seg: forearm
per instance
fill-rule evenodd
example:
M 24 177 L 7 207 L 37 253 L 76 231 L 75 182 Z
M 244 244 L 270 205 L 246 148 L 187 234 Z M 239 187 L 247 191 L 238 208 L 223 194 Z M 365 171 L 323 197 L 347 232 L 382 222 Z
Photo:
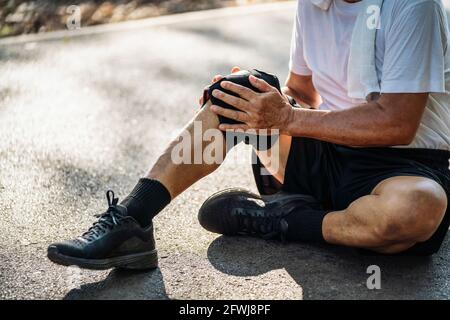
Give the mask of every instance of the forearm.
M 402 121 L 398 117 L 394 118 L 377 102 L 373 101 L 353 108 L 337 111 L 308 110 L 302 109 L 292 109 L 285 134 L 296 136 L 313 138 L 342 145 L 366 147 L 402 145 L 409 144 L 415 132 L 411 132 L 411 126 L 404 126 Z
M 311 95 L 313 96 L 308 96 L 308 95 L 297 91 L 287 86 L 281 88 L 282 92 L 283 93 L 291 97 L 301 106 L 308 109 L 312 109 L 317 108 L 320 104 L 320 97 L 316 94 Z
M 250 76 L 250 84 L 260 92 L 229 82 L 224 82 L 221 86 L 237 95 L 233 95 L 215 90 L 213 96 L 235 107 L 238 110 L 231 110 L 215 105 L 211 106 L 211 110 L 217 114 L 241 122 L 237 124 L 222 124 L 218 127 L 222 130 L 277 129 L 284 135 L 313 138 L 338 144 L 359 147 L 409 145 L 413 140 L 419 127 L 428 99 L 428 93 L 387 93 L 379 95 L 376 100 L 361 105 L 338 111 L 315 110 L 306 108 L 294 108 L 278 90 L 263 80 Z M 297 89 L 296 92 L 315 92 L 315 90 L 301 90 Z M 285 88 L 283 92 L 290 92 Z

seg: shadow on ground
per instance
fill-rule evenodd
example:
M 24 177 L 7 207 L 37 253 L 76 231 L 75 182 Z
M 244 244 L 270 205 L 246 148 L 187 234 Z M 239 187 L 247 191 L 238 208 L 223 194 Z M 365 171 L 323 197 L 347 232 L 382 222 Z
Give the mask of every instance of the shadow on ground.
M 360 255 L 353 249 L 339 247 L 296 244 L 284 244 L 242 237 L 230 237 L 220 236 L 211 243 L 208 249 L 208 260 L 218 270 L 228 275 L 246 278 L 257 276 L 279 269 L 284 269 L 302 289 L 304 299 L 448 299 L 450 294 L 446 264 L 450 242 L 447 237 L 439 256 L 427 257 L 371 256 Z M 83 285 L 79 288 L 72 290 L 63 298 L 69 300 L 116 299 L 169 299 L 162 274 L 158 269 L 150 272 L 134 272 L 122 270 L 112 270 L 103 281 Z M 367 268 L 373 264 L 381 268 L 381 290 L 369 290 L 366 285 L 368 277 Z
M 341 247 L 304 245 L 296 244 L 285 245 L 246 238 L 233 238 L 221 236 L 212 242 L 208 250 L 208 258 L 215 268 L 226 274 L 243 277 L 256 276 L 278 269 L 285 269 L 292 278 L 302 287 L 304 299 L 448 299 L 450 295 L 449 284 L 447 280 L 449 275 L 445 267 L 448 257 L 449 239 L 447 238 L 441 249 L 439 256 L 427 257 L 372 256 L 358 254 L 355 250 Z M 366 285 L 368 277 L 367 268 L 372 265 L 378 265 L 381 270 L 381 290 L 369 290 Z
M 80 288 L 69 291 L 64 298 L 66 300 L 95 300 L 100 299 L 105 300 L 123 300 L 146 299 L 164 300 L 168 299 L 162 275 L 159 269 L 148 272 L 141 272 L 121 270 L 112 270 L 104 280 L 98 282 L 82 285 Z

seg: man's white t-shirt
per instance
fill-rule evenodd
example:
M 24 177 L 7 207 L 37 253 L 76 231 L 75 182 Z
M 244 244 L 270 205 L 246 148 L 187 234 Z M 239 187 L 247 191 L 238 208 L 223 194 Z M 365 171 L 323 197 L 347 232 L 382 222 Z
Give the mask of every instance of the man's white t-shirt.
M 381 11 L 380 26 L 376 36 L 376 65 L 382 93 L 418 93 L 429 92 L 430 96 L 417 135 L 409 148 L 422 148 L 450 150 L 450 60 L 448 44 L 449 37 L 446 13 L 441 0 L 385 0 Z M 347 73 L 352 33 L 362 2 L 350 3 L 340 0 L 334 0 L 328 11 L 321 10 L 309 0 L 299 0 L 292 39 L 290 69 L 293 73 L 301 75 L 312 75 L 313 83 L 323 101 L 320 109 L 335 110 L 350 108 L 366 101 L 356 101 L 348 96 L 347 87 Z

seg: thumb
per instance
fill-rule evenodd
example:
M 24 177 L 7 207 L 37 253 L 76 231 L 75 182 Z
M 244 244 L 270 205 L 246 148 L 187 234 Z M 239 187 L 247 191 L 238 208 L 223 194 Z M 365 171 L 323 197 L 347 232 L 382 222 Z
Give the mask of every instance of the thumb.
M 249 78 L 250 82 L 254 87 L 258 89 L 262 92 L 268 92 L 273 90 L 275 88 L 271 86 L 265 81 L 266 80 L 260 79 L 252 75 L 250 75 Z

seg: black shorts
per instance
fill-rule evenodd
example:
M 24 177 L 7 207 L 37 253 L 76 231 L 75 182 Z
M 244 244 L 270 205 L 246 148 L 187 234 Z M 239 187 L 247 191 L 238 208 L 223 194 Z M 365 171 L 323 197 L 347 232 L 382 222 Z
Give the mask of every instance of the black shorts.
M 429 178 L 435 181 L 443 187 L 449 200 L 450 188 L 449 151 L 442 150 L 395 148 L 352 148 L 307 138 L 293 138 L 285 173 L 285 180 L 283 185 L 278 184 L 272 177 L 258 175 L 260 163 L 254 167 L 255 178 L 260 192 L 264 194 L 272 193 L 280 189 L 287 192 L 311 195 L 316 198 L 325 210 L 344 210 L 354 201 L 362 196 L 369 195 L 378 184 L 388 178 L 399 176 L 417 176 Z M 450 211 L 448 206 L 445 216 L 440 226 L 433 236 L 427 241 L 416 245 L 404 254 L 428 255 L 437 252 L 447 233 L 450 223 Z

